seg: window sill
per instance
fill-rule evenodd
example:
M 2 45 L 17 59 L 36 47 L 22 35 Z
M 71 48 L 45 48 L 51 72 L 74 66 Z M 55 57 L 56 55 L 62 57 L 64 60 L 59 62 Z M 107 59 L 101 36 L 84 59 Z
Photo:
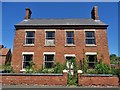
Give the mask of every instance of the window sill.
M 46 47 L 55 47 L 55 45 L 43 45 Z
M 34 44 L 25 44 L 22 46 L 31 46 L 29 47 L 33 46 L 34 48 Z
M 87 47 L 96 47 L 98 45 L 92 44 L 86 44 Z
M 73 44 L 66 44 L 65 47 L 75 47 L 77 45 Z

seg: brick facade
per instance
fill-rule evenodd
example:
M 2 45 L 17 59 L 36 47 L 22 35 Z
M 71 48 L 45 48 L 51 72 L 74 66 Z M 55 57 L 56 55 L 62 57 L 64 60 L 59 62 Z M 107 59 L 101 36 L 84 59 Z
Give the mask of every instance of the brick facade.
M 76 58 L 77 63 L 79 66 L 81 61 L 82 62 L 85 57 L 86 53 L 96 53 L 98 61 L 103 58 L 103 62 L 109 65 L 110 65 L 109 52 L 108 48 L 107 33 L 106 33 L 108 25 L 99 20 L 98 11 L 97 5 L 96 7 L 95 5 L 91 13 L 91 19 L 31 19 L 31 16 L 32 12 L 28 7 L 26 10 L 26 14 L 25 19 L 21 22 L 15 25 L 16 30 L 14 40 L 13 55 L 11 64 L 15 72 L 20 72 L 20 71 L 22 68 L 22 63 L 23 57 L 22 53 L 25 52 L 32 52 L 34 53 L 33 57 L 33 61 L 38 69 L 40 69 L 43 65 L 44 60 L 44 56 L 43 53 L 46 52 L 53 52 L 55 53 L 54 58 L 54 63 L 59 62 L 63 64 L 67 63 L 66 62 L 65 54 L 71 54 L 75 56 Z M 45 44 L 46 30 L 49 31 L 54 30 L 55 32 L 55 45 L 53 46 L 46 46 Z M 29 46 L 25 44 L 25 39 L 26 31 L 30 31 L 33 30 L 35 31 L 35 35 L 34 46 L 29 45 Z M 85 31 L 90 31 L 93 30 L 95 35 L 92 34 L 92 38 L 95 38 L 95 41 L 96 43 L 93 43 L 94 41 L 91 41 L 94 45 L 90 46 L 86 46 L 86 38 Z M 66 45 L 66 31 L 73 31 L 74 33 L 74 43 L 71 43 L 75 45 Z
M 14 41 L 14 45 L 12 61 L 12 65 L 15 71 L 15 72 L 19 72 L 21 70 L 22 66 L 22 52 L 34 52 L 34 59 L 33 61 L 36 65 L 39 70 L 42 67 L 43 63 L 43 57 L 44 59 L 43 53 L 46 52 L 55 52 L 55 62 L 66 63 L 64 55 L 67 54 L 75 54 L 76 56 L 76 60 L 79 65 L 81 59 L 82 61 L 84 57 L 84 52 L 98 52 L 98 60 L 102 58 L 101 57 L 102 53 L 104 56 L 104 63 L 110 64 L 109 57 L 108 44 L 107 40 L 106 31 L 105 29 L 96 29 L 95 32 L 96 42 L 96 46 L 85 46 L 85 33 L 84 29 L 75 29 L 74 32 L 74 36 L 75 46 L 66 46 L 65 43 L 66 40 L 64 39 L 66 38 L 65 35 L 66 32 L 65 29 L 61 30 L 62 29 L 56 29 L 55 34 L 55 46 L 45 46 L 45 30 L 43 29 L 36 29 L 35 34 L 35 45 L 33 46 L 25 46 L 25 29 L 18 29 L 20 30 L 16 30 L 15 35 Z
M 93 75 L 95 76 L 90 75 L 92 76 L 87 75 L 89 76 L 85 75 L 80 75 L 80 73 L 78 73 L 78 85 L 81 86 L 119 86 L 120 80 L 119 82 L 119 77 L 115 76 L 104 76 L 106 75 L 102 76 L 101 74 L 101 76 L 95 75 L 97 76 Z
M 30 75 L 24 74 L 14 74 L 10 75 L 9 73 L 9 75 L 5 74 L 2 75 L 2 84 L 5 85 L 63 85 L 63 86 L 67 85 L 67 73 L 63 73 L 65 74 L 60 74 L 56 75 L 58 74 L 52 74 L 54 75 L 50 74 L 52 75 L 46 74 L 47 75 L 43 74 L 44 75 L 40 74 L 42 75 L 32 74 L 28 74 Z

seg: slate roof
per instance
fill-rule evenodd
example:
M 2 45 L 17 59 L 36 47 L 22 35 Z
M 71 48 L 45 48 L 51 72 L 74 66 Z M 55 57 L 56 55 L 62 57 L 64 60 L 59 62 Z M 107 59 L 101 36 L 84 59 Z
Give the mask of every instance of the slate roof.
M 103 22 L 99 20 L 95 20 L 88 18 L 90 19 L 77 18 L 79 19 L 63 19 L 65 18 L 61 19 L 43 19 L 37 18 L 39 19 L 34 19 L 30 18 L 32 19 L 25 19 L 19 23 L 14 26 L 29 26 L 27 25 L 31 26 L 35 26 L 50 25 L 69 25 L 67 26 L 72 25 L 95 25 L 100 26 L 98 25 L 102 26 L 106 26 L 108 25 Z

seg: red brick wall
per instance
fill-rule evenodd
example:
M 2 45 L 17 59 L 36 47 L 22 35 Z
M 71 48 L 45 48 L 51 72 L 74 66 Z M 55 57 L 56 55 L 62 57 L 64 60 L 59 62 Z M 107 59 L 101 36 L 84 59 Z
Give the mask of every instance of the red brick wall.
M 13 55 L 12 60 L 12 65 L 15 71 L 16 72 L 20 72 L 20 71 L 22 67 L 22 52 L 34 52 L 34 63 L 35 63 L 37 68 L 40 69 L 42 67 L 43 63 L 43 52 L 56 52 L 55 55 L 55 62 L 65 63 L 65 59 L 64 54 L 74 54 L 76 55 L 76 59 L 78 64 L 80 63 L 80 60 L 82 60 L 84 56 L 83 53 L 83 48 L 85 52 L 98 52 L 98 59 L 101 59 L 101 54 L 105 55 L 104 56 L 104 63 L 110 64 L 109 54 L 107 38 L 106 34 L 106 30 L 104 29 L 96 29 L 95 34 L 96 32 L 96 45 L 98 46 L 91 47 L 85 46 L 85 33 L 83 29 L 78 29 L 74 30 L 74 36 L 75 46 L 65 46 L 65 33 L 66 31 L 62 29 L 56 29 L 55 34 L 55 46 L 45 46 L 45 31 L 42 29 L 37 29 L 35 33 L 35 46 L 24 46 L 25 38 L 25 30 L 23 29 L 19 29 L 18 31 L 17 29 L 15 34 L 14 41 Z
M 79 73 L 78 75 L 78 85 L 81 86 L 119 86 L 119 78 L 116 76 L 82 76 L 81 74 L 81 77 Z
M 26 75 L 28 76 L 24 75 L 13 75 L 15 74 L 11 75 L 7 75 L 7 76 L 3 74 L 2 77 L 2 84 L 5 85 L 23 85 L 21 84 L 26 85 L 65 85 L 63 86 L 67 85 L 67 73 L 62 74 L 64 75 Z

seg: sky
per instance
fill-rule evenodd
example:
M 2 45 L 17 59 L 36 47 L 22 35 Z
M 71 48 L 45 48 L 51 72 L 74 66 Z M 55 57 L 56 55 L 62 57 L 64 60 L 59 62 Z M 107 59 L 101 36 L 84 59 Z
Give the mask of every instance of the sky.
M 91 11 L 93 7 L 97 5 L 98 7 L 98 9 L 99 19 L 110 26 L 108 27 L 107 32 L 108 42 L 109 50 L 110 54 L 114 54 L 118 55 L 118 3 L 116 2 L 96 2 L 98 3 L 90 2 L 54 2 L 18 2 L 3 2 L 2 5 L 2 42 L 0 40 L 0 44 L 2 43 L 4 46 L 8 48 L 12 48 L 10 49 L 13 50 L 14 39 L 15 29 L 14 25 L 18 23 L 24 19 L 25 15 L 25 8 L 29 7 L 32 11 L 32 18 L 90 18 L 91 16 Z

